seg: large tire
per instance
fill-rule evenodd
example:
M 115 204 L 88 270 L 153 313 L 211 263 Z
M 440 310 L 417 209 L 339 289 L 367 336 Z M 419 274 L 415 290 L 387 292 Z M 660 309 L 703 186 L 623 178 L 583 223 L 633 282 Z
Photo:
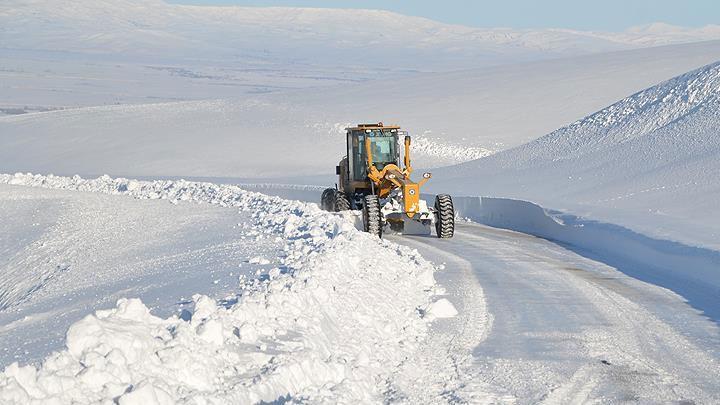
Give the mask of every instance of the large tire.
M 368 195 L 364 197 L 362 210 L 364 231 L 381 238 L 382 236 L 382 222 L 379 198 L 375 195 Z
M 335 195 L 336 189 L 332 188 L 328 188 L 323 191 L 321 198 L 321 202 L 320 205 L 322 210 L 329 211 L 334 211 L 334 205 Z
M 350 202 L 346 194 L 338 190 L 334 190 L 334 199 L 332 207 L 335 212 L 346 211 L 351 209 Z
M 444 194 L 436 195 L 435 203 L 436 219 L 435 223 L 437 238 L 452 238 L 454 234 L 455 216 L 454 208 L 451 196 Z

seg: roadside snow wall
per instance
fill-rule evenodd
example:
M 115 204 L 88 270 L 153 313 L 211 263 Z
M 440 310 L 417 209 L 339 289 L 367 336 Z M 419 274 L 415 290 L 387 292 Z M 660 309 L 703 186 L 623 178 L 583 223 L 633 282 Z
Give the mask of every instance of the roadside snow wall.
M 691 246 L 678 242 L 653 238 L 618 225 L 596 221 L 546 209 L 534 203 L 522 200 L 488 197 L 452 197 L 458 215 L 489 226 L 517 231 L 554 241 L 586 257 L 608 264 L 633 277 L 668 289 L 681 295 L 694 307 L 702 311 L 716 322 L 720 322 L 720 252 L 710 249 Z M 280 187 L 273 185 L 263 185 L 263 192 L 309 202 L 319 202 L 321 188 L 312 186 Z M 435 194 L 422 194 L 422 198 L 432 204 Z
M 48 357 L 39 367 L 11 364 L 0 375 L 0 404 L 76 403 L 159 404 L 212 404 L 305 401 L 313 403 L 382 403 L 383 392 L 393 391 L 392 374 L 407 358 L 412 358 L 427 334 L 437 288 L 433 276 L 434 267 L 413 250 L 363 234 L 340 215 L 323 212 L 315 205 L 249 192 L 236 186 L 180 181 L 137 181 L 104 177 L 93 179 L 18 174 L 0 176 L 0 183 L 124 195 L 132 197 L 215 204 L 251 212 L 256 229 L 286 243 L 280 257 L 282 265 L 269 272 L 269 279 L 247 281 L 240 285 L 237 303 L 225 306 L 206 296 L 194 296 L 195 309 L 191 317 L 161 319 L 153 315 L 139 299 L 121 299 L 115 308 L 96 312 L 76 323 L 67 331 L 67 348 Z
M 457 214 L 488 226 L 513 230 L 557 242 L 582 255 L 608 264 L 633 277 L 664 287 L 681 295 L 692 305 L 716 321 L 720 321 L 720 252 L 713 250 L 685 245 L 677 242 L 652 238 L 617 225 L 594 221 L 548 210 L 532 202 L 502 198 L 478 197 L 455 197 L 454 202 Z

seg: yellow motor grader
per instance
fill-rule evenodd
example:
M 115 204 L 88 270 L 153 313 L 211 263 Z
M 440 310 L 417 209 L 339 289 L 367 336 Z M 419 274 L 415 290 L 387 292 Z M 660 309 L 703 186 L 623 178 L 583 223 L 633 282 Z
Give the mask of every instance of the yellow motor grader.
M 378 124 L 359 124 L 354 127 L 346 128 L 347 144 L 347 154 L 335 169 L 339 178 L 335 188 L 324 189 L 321 199 L 321 206 L 324 210 L 336 212 L 355 209 L 362 211 L 363 225 L 365 231 L 381 238 L 386 227 L 404 234 L 430 234 L 433 224 L 438 238 L 451 238 L 454 233 L 454 209 L 452 199 L 449 195 L 443 194 L 436 195 L 434 206 L 430 207 L 420 197 L 420 187 L 431 178 L 431 173 L 424 173 L 422 179 L 417 184 L 410 179 L 412 171 L 410 160 L 411 137 L 398 126 Z M 404 168 L 401 169 L 399 146 L 401 141 L 404 145 Z

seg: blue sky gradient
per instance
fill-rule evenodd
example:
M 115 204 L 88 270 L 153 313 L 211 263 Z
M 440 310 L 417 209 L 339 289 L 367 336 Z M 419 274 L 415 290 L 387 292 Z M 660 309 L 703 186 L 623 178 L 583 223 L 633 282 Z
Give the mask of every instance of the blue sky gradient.
M 709 24 L 720 24 L 720 0 L 596 0 L 592 1 L 580 0 L 498 0 L 494 1 L 482 0 L 363 0 L 274 0 L 165 0 L 174 3 L 205 5 L 278 6 L 302 7 L 355 8 L 385 9 L 408 15 L 421 16 L 444 22 L 479 27 L 544 28 L 567 28 L 585 30 L 620 31 L 632 26 L 661 22 L 690 27 L 697 27 Z

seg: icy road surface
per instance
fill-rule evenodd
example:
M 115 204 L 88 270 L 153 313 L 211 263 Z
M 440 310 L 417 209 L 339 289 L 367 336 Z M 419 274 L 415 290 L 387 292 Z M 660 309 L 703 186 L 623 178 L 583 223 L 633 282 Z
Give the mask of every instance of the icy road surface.
M 439 240 L 433 237 L 392 236 L 388 238 L 418 249 L 424 257 L 437 263 L 445 263 L 445 271 L 436 273 L 436 280 L 447 289 L 448 296 L 460 313 L 456 318 L 441 320 L 434 325 L 435 337 L 456 333 L 445 341 L 447 345 L 427 349 L 453 357 L 456 364 L 470 365 L 465 375 L 447 377 L 455 396 L 471 401 L 535 403 L 545 401 L 549 403 L 690 401 L 696 403 L 718 403 L 720 399 L 720 336 L 716 325 L 699 315 L 672 292 L 631 278 L 610 267 L 582 257 L 551 242 L 523 234 L 474 224 L 460 223 L 453 240 Z M 464 358 L 462 351 L 475 341 L 477 345 Z

